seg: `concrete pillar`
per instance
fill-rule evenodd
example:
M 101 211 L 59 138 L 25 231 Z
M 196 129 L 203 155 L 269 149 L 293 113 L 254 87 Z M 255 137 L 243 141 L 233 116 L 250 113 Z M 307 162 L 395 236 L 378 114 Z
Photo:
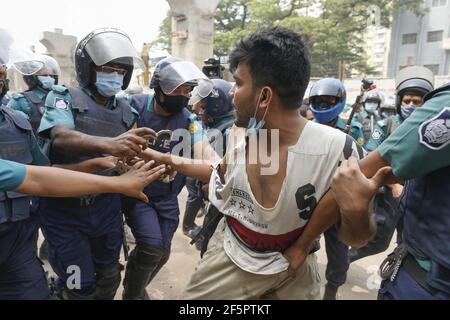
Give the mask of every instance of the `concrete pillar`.
M 77 39 L 75 36 L 63 34 L 63 29 L 55 29 L 54 32 L 46 31 L 42 33 L 42 37 L 39 41 L 47 48 L 47 54 L 51 56 L 56 59 L 60 66 L 61 70 L 61 75 L 59 79 L 59 84 L 64 84 L 70 86 L 76 85 L 76 77 L 74 65 L 74 54 L 75 48 L 77 44 Z
M 220 0 L 167 0 L 171 9 L 172 25 L 172 55 L 193 62 L 199 67 L 203 66 L 203 61 L 208 58 L 212 57 L 213 53 L 214 14 Z

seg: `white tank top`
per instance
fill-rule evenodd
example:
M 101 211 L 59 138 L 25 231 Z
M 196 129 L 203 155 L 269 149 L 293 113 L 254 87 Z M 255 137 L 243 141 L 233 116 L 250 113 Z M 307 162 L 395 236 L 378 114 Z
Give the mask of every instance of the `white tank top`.
M 225 215 L 227 221 L 225 229 L 224 242 L 224 249 L 231 260 L 238 266 L 245 271 L 257 274 L 274 274 L 285 271 L 289 264 L 281 253 L 300 235 L 311 215 L 317 203 L 329 188 L 333 174 L 340 163 L 344 158 L 344 147 L 347 135 L 336 129 L 309 121 L 304 128 L 297 143 L 288 148 L 287 171 L 277 202 L 273 208 L 264 208 L 256 200 L 249 185 L 245 161 L 228 163 L 225 175 L 225 184 L 221 183 L 218 171 L 219 163 L 215 164 L 209 186 L 209 198 L 212 204 Z M 242 138 L 233 149 L 227 152 L 233 152 L 236 159 L 240 156 L 245 158 L 246 151 L 246 139 Z M 351 155 L 358 157 L 355 140 L 350 140 Z

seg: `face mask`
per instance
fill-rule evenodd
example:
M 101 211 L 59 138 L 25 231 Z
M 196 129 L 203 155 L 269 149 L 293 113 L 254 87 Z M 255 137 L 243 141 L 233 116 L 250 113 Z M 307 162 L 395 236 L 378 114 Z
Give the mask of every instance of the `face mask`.
M 180 113 L 183 109 L 187 107 L 189 102 L 190 98 L 185 96 L 169 96 L 165 94 L 160 90 L 157 90 L 155 96 L 156 100 L 161 107 L 167 112 L 171 114 L 175 114 Z M 161 93 L 164 97 L 164 101 L 161 101 Z
M 365 106 L 365 110 L 370 113 L 374 114 L 376 111 L 378 107 L 378 104 L 376 103 L 366 103 Z
M 110 97 L 114 96 L 121 91 L 123 84 L 124 75 L 121 75 L 116 72 L 109 73 L 101 72 L 96 72 L 96 81 L 95 85 L 97 89 L 98 93 L 105 97 Z
M 409 105 L 403 104 L 402 104 L 400 109 L 401 115 L 403 119 L 407 119 L 414 111 L 417 107 L 413 104 L 407 104 Z
M 250 118 L 247 130 L 248 135 L 249 134 L 256 134 L 265 124 L 265 120 L 264 120 L 268 111 L 268 107 L 267 107 L 263 116 L 262 120 L 258 122 L 256 118 L 256 115 L 259 109 L 263 93 L 263 91 L 262 90 L 255 110 L 254 116 L 251 118 Z
M 37 77 L 43 89 L 47 90 L 51 90 L 54 84 L 55 84 L 55 80 L 53 77 L 49 76 L 39 76 Z

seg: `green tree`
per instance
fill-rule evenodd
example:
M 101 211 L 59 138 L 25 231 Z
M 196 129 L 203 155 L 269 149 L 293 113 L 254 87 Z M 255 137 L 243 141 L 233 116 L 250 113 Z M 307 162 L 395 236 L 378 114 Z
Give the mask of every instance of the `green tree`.
M 392 14 L 399 11 L 408 10 L 418 15 L 424 14 L 425 10 L 421 7 L 423 0 L 373 0 L 369 2 L 364 0 L 221 0 L 215 15 L 215 26 L 214 53 L 219 56 L 228 55 L 231 50 L 240 38 L 264 27 L 283 26 L 291 29 L 301 34 L 309 46 L 312 60 L 312 77 L 332 76 L 336 78 L 339 74 L 339 62 L 345 63 L 346 77 L 353 71 L 371 75 L 373 69 L 367 62 L 367 57 L 364 48 L 364 33 L 371 25 L 373 14 L 370 9 L 374 6 L 379 9 L 380 17 L 379 21 L 381 26 L 386 27 L 390 26 Z M 155 43 L 158 43 L 166 48 L 170 48 L 170 20 L 166 17 L 160 28 L 160 34 Z M 306 9 L 314 5 L 319 6 L 320 16 L 307 16 Z
M 168 11 L 165 18 L 161 23 L 159 27 L 159 30 L 158 37 L 150 43 L 151 46 L 161 50 L 166 50 L 171 53 L 171 32 L 172 34 L 171 20 L 170 11 Z

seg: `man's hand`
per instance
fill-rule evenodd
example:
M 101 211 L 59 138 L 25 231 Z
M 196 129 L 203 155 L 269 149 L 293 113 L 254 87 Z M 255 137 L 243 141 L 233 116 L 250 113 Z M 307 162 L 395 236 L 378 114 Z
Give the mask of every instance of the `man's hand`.
M 403 186 L 400 184 L 393 184 L 388 186 L 392 189 L 391 190 L 392 194 L 395 199 L 399 199 L 401 195 L 403 190 Z
M 147 128 L 139 128 L 130 130 L 114 138 L 108 138 L 107 147 L 108 153 L 119 158 L 123 159 L 132 158 L 141 154 L 141 152 L 147 148 L 148 143 L 148 139 L 157 136 L 153 129 Z
M 305 261 L 307 256 L 308 256 L 309 250 L 303 250 L 294 245 L 291 245 L 283 254 L 285 258 L 289 261 L 288 275 L 291 277 L 295 277 L 298 271 Z
M 118 192 L 122 193 L 128 196 L 136 198 L 144 202 L 148 203 L 149 200 L 142 190 L 149 184 L 155 181 L 161 177 L 165 172 L 165 166 L 163 165 L 152 168 L 154 161 L 150 161 L 146 163 L 144 161 L 140 161 L 130 168 L 126 173 L 119 177 L 120 181 L 119 190 Z
M 391 173 L 391 167 L 384 167 L 378 170 L 376 174 L 370 179 L 366 178 L 364 174 L 361 171 L 357 159 L 352 157 L 348 160 L 343 161 L 341 165 L 336 171 L 332 180 L 331 188 L 334 198 L 339 206 L 342 214 L 349 213 L 355 214 L 368 212 L 369 202 L 381 186 L 385 184 L 387 176 Z

